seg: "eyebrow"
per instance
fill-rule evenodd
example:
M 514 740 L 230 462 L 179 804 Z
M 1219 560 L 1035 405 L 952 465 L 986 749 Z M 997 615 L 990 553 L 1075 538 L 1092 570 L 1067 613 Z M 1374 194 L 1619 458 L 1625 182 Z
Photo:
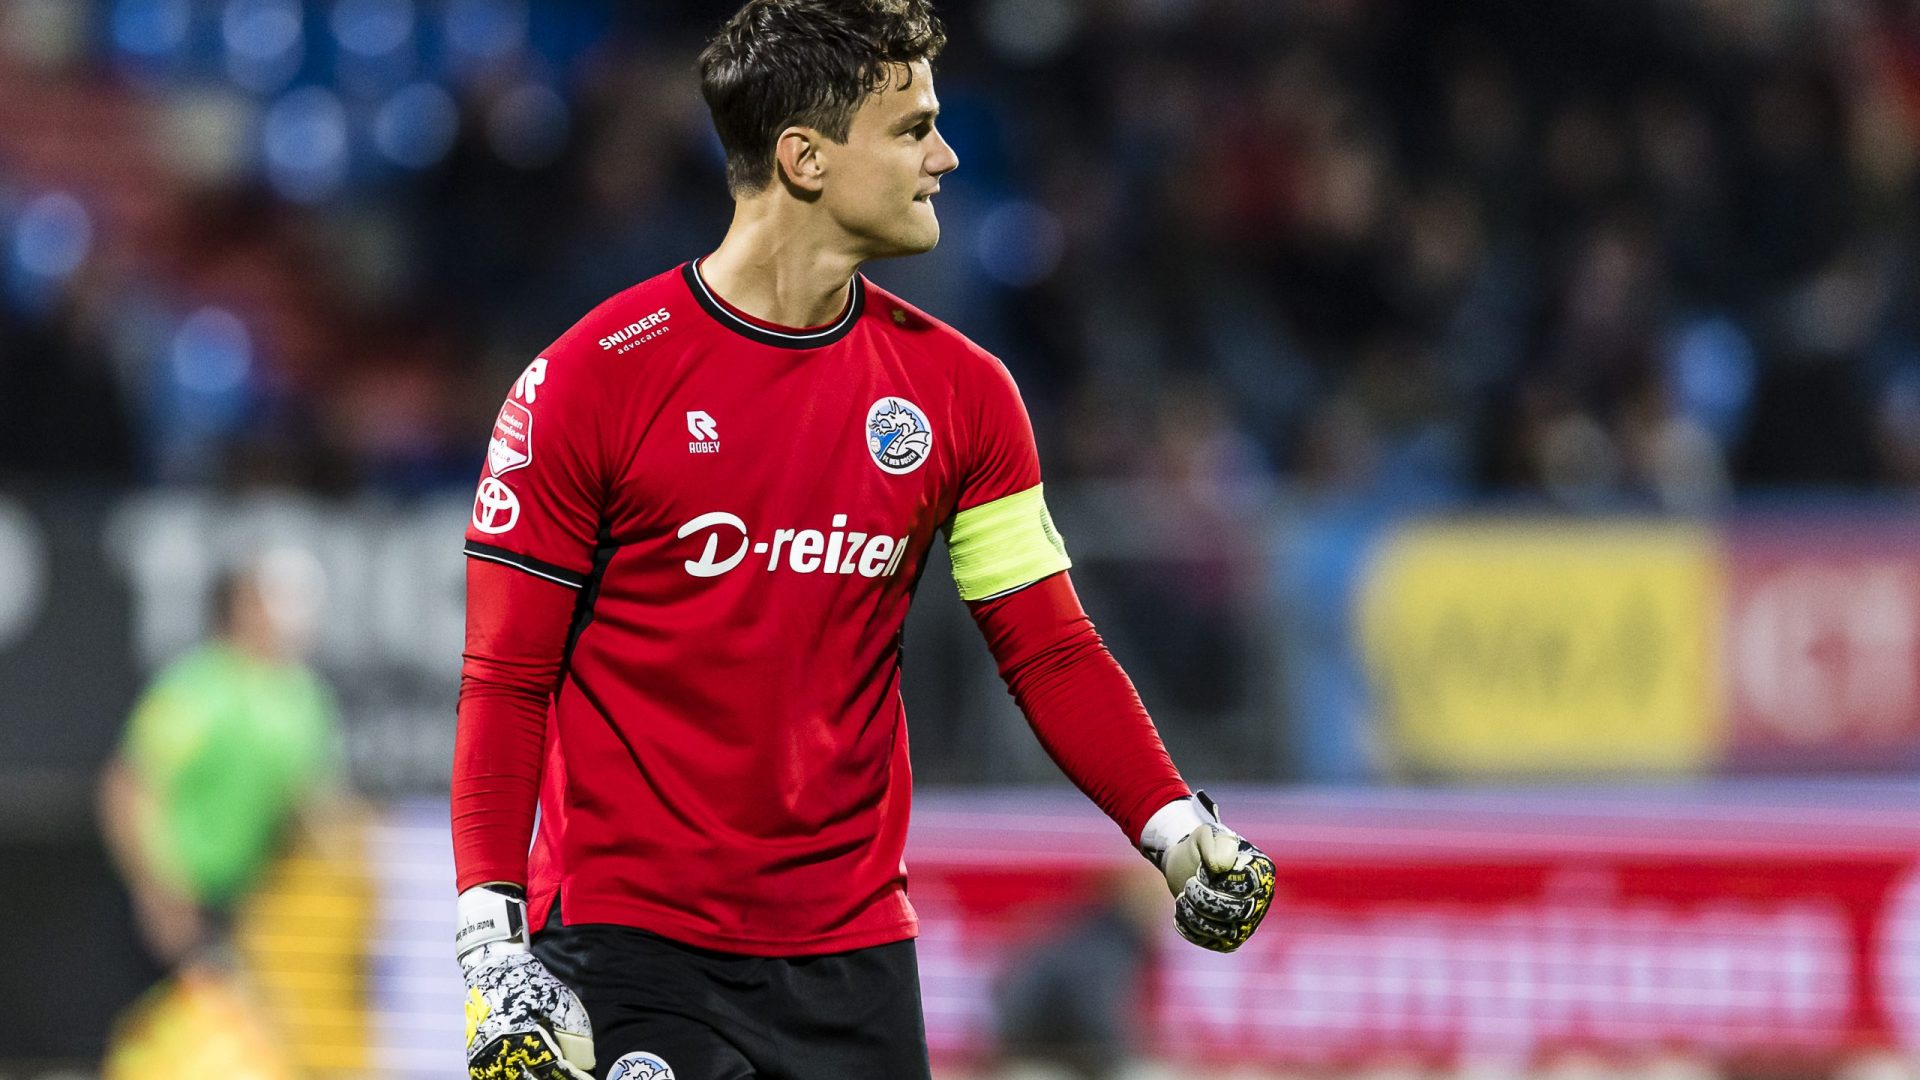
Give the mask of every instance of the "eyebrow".
M 897 130 L 904 131 L 909 130 L 924 122 L 930 122 L 936 119 L 940 111 L 938 107 L 930 109 L 924 109 L 917 111 L 900 122 L 897 126 Z

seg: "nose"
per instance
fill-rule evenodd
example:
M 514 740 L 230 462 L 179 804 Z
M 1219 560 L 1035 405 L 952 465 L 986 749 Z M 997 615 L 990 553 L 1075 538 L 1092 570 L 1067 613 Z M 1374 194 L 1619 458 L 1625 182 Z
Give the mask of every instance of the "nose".
M 957 154 L 936 127 L 932 134 L 933 146 L 926 162 L 926 167 L 929 174 L 935 177 L 942 176 L 957 169 L 959 162 Z

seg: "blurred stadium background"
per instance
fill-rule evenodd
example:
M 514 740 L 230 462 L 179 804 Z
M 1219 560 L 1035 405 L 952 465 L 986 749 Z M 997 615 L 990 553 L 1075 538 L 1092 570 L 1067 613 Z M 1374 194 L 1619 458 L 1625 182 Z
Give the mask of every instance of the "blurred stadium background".
M 870 271 L 1003 356 L 1024 387 L 1083 595 L 1185 769 L 1280 860 L 1284 895 L 1259 938 L 1232 960 L 1186 948 L 1168 931 L 1154 879 L 1051 767 L 1014 712 L 937 566 L 909 631 L 907 688 L 921 796 L 912 847 L 930 1034 L 942 1076 L 1912 1078 L 1920 1049 L 1920 200 L 1920 5 L 1904 0 L 948 0 L 942 122 L 963 163 L 941 200 L 947 239 L 934 254 Z M 690 59 L 732 0 L 0 0 L 0 854 L 0 1078 L 93 1077 L 114 1017 L 156 977 L 98 837 L 92 790 L 143 682 L 206 632 L 217 577 L 272 545 L 307 548 L 327 571 L 328 604 L 315 659 L 341 701 L 349 775 L 365 810 L 346 847 L 292 851 L 242 919 L 240 942 L 286 1048 L 310 1076 L 448 1076 L 460 1065 L 445 797 L 462 622 L 460 534 L 493 410 L 517 371 L 593 302 L 717 243 L 729 210 Z M 1078 923 L 1039 925 L 1036 901 L 1084 897 Z

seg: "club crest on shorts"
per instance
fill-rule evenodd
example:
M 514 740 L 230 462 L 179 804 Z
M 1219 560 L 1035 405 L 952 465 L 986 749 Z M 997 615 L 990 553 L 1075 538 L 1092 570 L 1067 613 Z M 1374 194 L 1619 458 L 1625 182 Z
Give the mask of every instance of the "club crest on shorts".
M 931 452 L 932 433 L 924 412 L 917 406 L 900 397 L 887 397 L 874 402 L 868 413 L 866 427 L 867 448 L 880 469 L 890 474 L 899 475 L 912 472 L 924 464 Z
M 634 1052 L 621 1057 L 611 1067 L 606 1080 L 675 1080 L 674 1070 L 661 1058 L 646 1052 Z

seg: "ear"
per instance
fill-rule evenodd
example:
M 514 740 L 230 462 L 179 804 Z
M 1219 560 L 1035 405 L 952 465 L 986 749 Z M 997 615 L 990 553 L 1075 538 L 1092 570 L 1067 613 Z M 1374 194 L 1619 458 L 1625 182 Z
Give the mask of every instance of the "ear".
M 824 139 L 818 131 L 809 127 L 792 126 L 783 130 L 777 138 L 775 148 L 776 165 L 782 178 L 791 187 L 816 194 L 822 188 L 824 167 L 819 155 Z

